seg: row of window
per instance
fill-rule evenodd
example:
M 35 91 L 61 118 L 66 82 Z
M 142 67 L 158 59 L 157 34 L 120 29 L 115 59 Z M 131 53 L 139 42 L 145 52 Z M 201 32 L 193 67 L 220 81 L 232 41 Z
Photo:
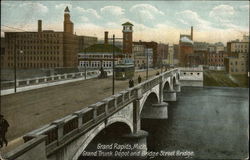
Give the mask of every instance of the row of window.
M 80 67 L 86 67 L 84 66 L 92 68 L 97 68 L 101 67 L 101 62 L 99 61 L 89 61 L 91 62 L 87 61 L 80 61 L 79 63 Z M 102 63 L 102 67 L 106 68 L 110 68 L 114 65 L 112 65 L 112 61 L 103 61 Z
M 9 39 L 5 41 L 9 44 L 15 44 L 15 43 L 19 45 L 21 44 L 23 45 L 27 44 L 25 45 L 32 44 L 45 44 L 43 43 L 48 44 L 58 44 L 61 42 L 58 40 L 45 39 L 33 40 L 17 40 L 13 39 L 11 40 Z
M 55 54 L 53 55 L 57 54 L 58 56 L 60 52 L 58 51 L 35 51 L 37 52 L 31 51 L 23 51 L 22 53 L 18 52 L 20 53 L 16 53 L 20 56 L 25 55 L 23 56 L 28 55 L 33 55 L 31 54 L 36 55 L 34 54 L 47 55 L 45 54 L 50 55 L 48 54 L 52 55 Z M 9 51 L 7 52 L 9 55 L 14 54 L 13 52 Z
M 17 67 L 20 68 L 20 67 L 23 68 L 27 68 L 25 67 L 31 68 L 35 68 L 50 67 L 59 67 L 59 66 L 58 62 L 57 64 L 53 63 L 17 63 Z M 14 64 L 12 63 L 8 63 L 8 67 L 14 67 Z
M 26 46 L 16 47 L 19 49 L 60 49 L 60 46 L 50 46 L 52 45 L 48 46 L 36 46 L 30 45 L 32 46 Z M 13 44 L 12 46 L 8 46 L 7 49 L 15 49 L 15 47 Z
M 29 56 L 25 57 L 19 57 L 19 56 L 15 59 L 20 60 L 58 60 L 59 62 L 59 57 L 51 57 L 53 56 L 47 57 L 49 56 L 43 57 L 27 57 Z M 15 58 L 11 57 L 8 57 L 8 60 L 12 60 Z
M 46 33 L 42 32 L 44 33 L 29 34 L 8 34 L 7 33 L 6 38 L 12 38 L 10 37 L 15 38 L 13 37 L 18 38 L 42 38 L 55 37 L 59 37 L 59 34 L 54 34 L 56 33 L 52 34 L 54 33 Z
M 217 59 L 208 59 L 208 62 L 217 62 Z M 224 62 L 224 60 L 222 59 L 218 59 L 218 62 Z
M 114 56 L 110 55 L 82 55 L 82 54 L 77 57 L 82 58 L 111 58 Z
M 235 63 L 231 62 L 231 65 L 236 64 L 234 65 L 238 65 L 238 62 L 236 60 Z M 241 64 L 242 65 L 244 65 L 243 61 Z
M 244 72 L 246 70 L 242 68 L 240 71 L 240 69 L 238 70 L 237 68 L 233 69 L 235 68 L 231 68 L 231 72 L 241 72 L 239 71 Z

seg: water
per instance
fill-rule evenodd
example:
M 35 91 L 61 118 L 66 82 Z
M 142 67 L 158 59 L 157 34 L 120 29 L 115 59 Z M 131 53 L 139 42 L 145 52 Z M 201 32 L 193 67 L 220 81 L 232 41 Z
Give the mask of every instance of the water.
M 142 119 L 141 123 L 142 129 L 149 132 L 149 136 L 147 137 L 148 151 L 152 156 L 148 156 L 147 159 L 161 160 L 174 159 L 243 159 L 248 157 L 248 140 L 249 98 L 248 89 L 234 88 L 203 88 L 185 87 L 177 96 L 178 101 L 169 103 L 168 114 L 169 118 L 166 120 L 162 120 Z M 121 141 L 110 137 L 119 137 L 125 130 L 119 133 L 117 132 L 122 130 L 116 126 L 103 133 L 96 139 L 96 143 L 111 143 Z M 83 157 L 78 160 L 85 159 L 97 159 L 97 157 Z M 98 158 L 101 159 L 117 159 L 119 158 L 104 157 Z M 162 155 L 155 157 L 152 153 L 162 153 Z M 117 133 L 118 134 L 109 136 L 108 132 L 113 134 Z M 133 159 L 127 157 L 125 159 Z

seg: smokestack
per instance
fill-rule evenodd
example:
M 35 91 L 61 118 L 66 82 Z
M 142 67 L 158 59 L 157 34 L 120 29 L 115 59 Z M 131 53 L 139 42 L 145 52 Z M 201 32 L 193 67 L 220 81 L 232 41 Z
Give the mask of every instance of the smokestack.
M 42 32 L 42 20 L 38 20 L 38 32 Z
M 191 26 L 191 39 L 193 42 L 193 26 Z
M 105 33 L 104 42 L 104 44 L 108 44 L 108 31 L 103 32 Z

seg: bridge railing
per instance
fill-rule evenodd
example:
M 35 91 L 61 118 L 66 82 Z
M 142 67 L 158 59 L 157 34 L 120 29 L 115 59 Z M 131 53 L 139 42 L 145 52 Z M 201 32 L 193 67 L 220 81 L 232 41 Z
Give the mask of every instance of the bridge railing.
M 76 78 L 83 77 L 85 76 L 85 72 L 76 72 L 76 73 L 58 74 L 59 75 L 46 76 L 33 78 L 27 79 L 23 79 L 17 80 L 17 87 L 22 86 L 32 85 L 37 84 L 49 82 L 58 80 L 67 79 L 71 79 Z M 5 88 L 8 87 L 12 87 L 14 85 L 14 81 L 10 81 L 6 82 L 1 82 L 1 87 Z M 87 75 L 89 76 L 91 75 L 95 75 L 99 74 L 100 71 L 96 71 L 98 70 L 94 71 L 87 71 Z M 106 70 L 109 76 L 112 72 L 111 70 L 110 70 Z
M 104 99 L 98 102 L 80 110 L 75 112 L 74 113 L 62 118 L 40 128 L 26 134 L 23 138 L 26 142 L 31 140 L 38 136 L 42 135 L 46 135 L 46 154 L 49 155 L 59 148 L 63 146 L 63 144 L 67 143 L 71 141 L 80 134 L 88 131 L 95 126 L 102 122 L 111 115 L 115 113 L 136 99 L 144 93 L 155 86 L 160 82 L 161 82 L 163 77 L 168 76 L 178 71 L 178 68 L 170 71 L 161 74 L 143 82 L 133 87 L 120 92 L 110 97 Z

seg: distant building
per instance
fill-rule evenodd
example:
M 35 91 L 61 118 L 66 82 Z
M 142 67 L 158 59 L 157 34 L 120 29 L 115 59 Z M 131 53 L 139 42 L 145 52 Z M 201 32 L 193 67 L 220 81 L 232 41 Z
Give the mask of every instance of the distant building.
M 160 65 L 165 63 L 162 63 L 167 60 L 168 56 L 169 46 L 168 44 L 160 43 L 159 43 L 157 47 L 158 47 L 157 52 L 157 62 L 158 66 L 162 66 Z
M 210 68 L 211 69 L 220 69 L 218 70 L 224 69 L 224 59 L 228 56 L 226 52 L 222 51 L 218 52 L 220 53 L 212 52 L 208 53 L 207 56 L 207 64 Z
M 191 66 L 193 62 L 193 52 L 194 54 L 193 47 L 193 27 L 191 27 L 191 35 L 185 35 L 181 34 L 180 36 L 179 45 L 179 58 L 178 56 L 179 61 L 179 65 L 184 67 L 185 66 Z
M 170 65 L 174 65 L 174 46 L 170 45 L 169 47 L 168 45 L 168 51 L 167 64 Z
M 97 44 L 98 39 L 96 38 L 98 37 L 83 36 L 78 36 L 79 46 L 79 51 L 81 51 L 90 46 L 94 44 Z
M 140 42 L 133 42 L 134 47 L 135 46 L 142 45 L 144 46 L 144 57 L 145 55 L 146 57 L 148 53 L 149 59 L 149 66 L 151 67 L 155 67 L 157 62 L 157 58 L 158 54 L 157 56 L 158 45 L 157 43 L 152 41 L 150 42 L 138 41 Z M 141 61 L 137 62 L 140 63 L 140 64 L 145 62 L 146 65 L 146 61 L 144 61 L 144 59 L 145 57 L 143 59 L 143 56 L 141 58 L 140 56 Z M 136 57 L 138 61 L 138 59 L 139 57 Z
M 112 68 L 113 66 L 113 44 L 109 44 L 108 41 L 108 32 L 105 32 L 105 40 L 103 44 L 95 44 L 90 46 L 86 48 L 82 51 L 78 53 L 78 66 L 81 68 L 88 67 L 86 68 L 100 69 L 101 67 L 106 68 Z M 114 58 L 115 64 L 121 63 L 123 57 L 122 50 L 118 47 L 115 46 L 114 49 L 115 56 Z
M 5 52 L 5 56 L 3 56 L 3 68 L 14 68 L 14 53 L 16 50 L 16 67 L 25 69 L 32 68 L 48 68 L 67 67 L 74 68 L 78 67 L 77 54 L 80 48 L 84 48 L 84 44 L 78 40 L 84 40 L 84 36 L 80 37 L 74 34 L 74 27 L 73 23 L 70 19 L 70 12 L 67 6 L 64 11 L 63 32 L 56 32 L 52 30 L 42 30 L 42 21 L 38 20 L 38 32 L 5 32 L 6 45 Z M 97 39 L 93 37 L 94 41 Z
M 0 56 L 1 60 L 0 58 L 1 66 L 2 69 L 4 67 L 4 63 L 5 49 L 5 38 L 3 37 L 1 37 L 1 49 Z
M 227 48 L 228 56 L 225 60 L 225 64 L 226 70 L 229 74 L 245 74 L 249 72 L 249 38 L 246 37 L 249 37 L 244 35 L 242 41 L 237 40 L 233 41 L 227 43 Z
M 127 55 L 126 56 L 126 57 L 131 58 L 132 56 L 133 35 L 133 24 L 129 23 L 131 22 L 127 22 L 123 24 L 122 23 L 123 28 L 122 33 L 123 31 L 123 54 Z

